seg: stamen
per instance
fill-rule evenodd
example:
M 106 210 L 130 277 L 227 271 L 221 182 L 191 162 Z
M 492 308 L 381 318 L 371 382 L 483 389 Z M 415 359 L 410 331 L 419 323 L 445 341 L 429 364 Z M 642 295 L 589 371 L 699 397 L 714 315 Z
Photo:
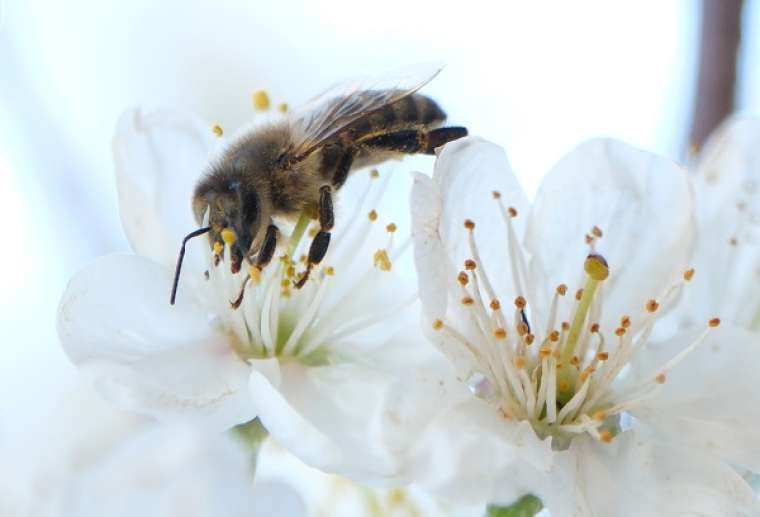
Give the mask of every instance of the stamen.
M 277 107 L 278 111 L 283 114 L 288 112 L 289 107 L 287 103 L 279 103 Z
M 684 280 L 688 282 L 691 281 L 696 271 L 692 268 L 684 272 L 683 276 Z
M 376 251 L 373 257 L 373 262 L 375 266 L 382 271 L 386 272 L 391 271 L 392 265 L 386 249 L 381 249 Z
M 223 253 L 224 249 L 224 248 L 223 244 L 217 241 L 218 242 L 214 242 L 213 247 L 213 254 L 218 257 L 219 256 Z
M 211 129 L 215 136 L 218 137 L 222 137 L 224 133 L 223 129 L 220 125 L 216 124 L 214 124 Z
M 368 214 L 368 216 L 369 220 L 373 222 L 377 220 L 378 216 L 376 210 L 372 209 Z

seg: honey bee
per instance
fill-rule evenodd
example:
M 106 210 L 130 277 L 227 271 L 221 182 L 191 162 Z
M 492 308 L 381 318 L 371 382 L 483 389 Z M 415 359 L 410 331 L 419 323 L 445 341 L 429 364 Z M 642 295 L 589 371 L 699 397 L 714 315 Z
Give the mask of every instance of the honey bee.
M 180 249 L 170 301 L 174 305 L 187 240 L 207 233 L 212 248 L 227 243 L 230 247 L 231 272 L 238 273 L 244 261 L 261 270 L 272 260 L 281 234 L 273 219 L 294 220 L 306 213 L 319 221 L 319 228 L 310 245 L 305 270 L 295 282 L 295 287 L 300 288 L 305 284 L 313 267 L 321 262 L 327 252 L 334 223 L 333 204 L 335 195 L 352 171 L 407 154 L 434 154 L 435 149 L 451 141 L 468 135 L 465 127 L 441 127 L 447 116 L 434 100 L 416 92 L 440 73 L 442 67 L 433 65 L 401 69 L 380 78 L 351 81 L 335 86 L 279 120 L 250 130 L 236 138 L 210 166 L 195 188 L 192 205 L 195 220 L 202 227 L 185 236 Z

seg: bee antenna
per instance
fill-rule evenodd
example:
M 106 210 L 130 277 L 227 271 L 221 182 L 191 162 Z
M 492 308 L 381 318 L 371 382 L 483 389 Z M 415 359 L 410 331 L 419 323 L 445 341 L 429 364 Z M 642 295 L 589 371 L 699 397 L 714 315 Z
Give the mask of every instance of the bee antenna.
M 184 237 L 179 254 L 176 266 L 170 300 L 171 305 L 175 305 L 176 296 L 180 275 L 181 268 L 185 253 L 186 243 L 193 238 L 204 234 L 210 231 L 212 227 L 205 227 L 195 230 Z

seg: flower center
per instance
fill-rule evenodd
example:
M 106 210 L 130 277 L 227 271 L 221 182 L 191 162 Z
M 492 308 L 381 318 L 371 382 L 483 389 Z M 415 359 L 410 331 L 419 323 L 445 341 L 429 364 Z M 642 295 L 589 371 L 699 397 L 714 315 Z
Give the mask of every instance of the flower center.
M 512 283 L 517 291 L 511 316 L 503 307 L 482 264 L 475 238 L 475 221 L 464 221 L 471 257 L 464 262 L 464 269 L 457 274 L 461 305 L 465 308 L 466 320 L 453 325 L 440 319 L 433 322 L 433 327 L 464 348 L 473 358 L 471 369 L 463 378 L 473 393 L 497 407 L 506 418 L 529 421 L 540 437 L 553 436 L 553 447 L 565 448 L 574 434 L 586 433 L 603 442 L 609 442 L 620 429 L 620 416 L 657 392 L 666 379 L 667 373 L 702 341 L 711 328 L 718 326 L 719 319 L 711 319 L 703 333 L 651 376 L 638 383 L 632 382 L 611 389 L 615 381 L 625 379 L 626 367 L 637 352 L 643 350 L 660 315 L 659 306 L 675 299 L 683 285 L 692 279 L 695 270 L 686 270 L 681 281 L 666 290 L 660 301 L 652 299 L 644 303 L 640 314 L 635 318 L 621 314 L 617 328 L 602 330 L 598 322 L 602 312 L 602 288 L 610 273 L 610 267 L 604 257 L 595 251 L 595 242 L 602 237 L 602 231 L 595 226 L 586 237 L 590 252 L 583 264 L 585 280 L 574 296 L 567 296 L 568 288 L 564 283 L 556 287 L 543 326 L 532 320 L 539 317 L 534 302 L 534 286 L 530 281 L 525 254 L 517 239 L 512 220 L 518 216 L 516 209 L 503 207 L 499 193 L 494 192 L 506 227 Z M 456 325 L 470 329 L 466 336 Z
M 323 364 L 338 359 L 342 352 L 334 346 L 402 311 L 416 299 L 416 295 L 380 306 L 377 301 L 378 289 L 383 287 L 398 288 L 385 275 L 392 270 L 393 263 L 410 247 L 408 237 L 400 246 L 396 242 L 397 226 L 391 223 L 382 228 L 376 209 L 366 210 L 367 206 L 379 206 L 390 175 L 379 181 L 380 173 L 373 169 L 365 179 L 367 184 L 351 216 L 337 221 L 330 247 L 324 261 L 312 270 L 309 279 L 301 289 L 293 287 L 306 267 L 306 254 L 311 240 L 318 232 L 318 223 L 303 213 L 291 228 L 289 238 L 273 261 L 261 270 L 252 264 L 233 274 L 229 265 L 234 235 L 221 235 L 223 242 L 216 243 L 208 256 L 207 285 L 215 323 L 229 336 L 231 345 L 242 359 L 274 357 L 296 360 L 308 364 Z M 372 245 L 382 239 L 382 247 Z

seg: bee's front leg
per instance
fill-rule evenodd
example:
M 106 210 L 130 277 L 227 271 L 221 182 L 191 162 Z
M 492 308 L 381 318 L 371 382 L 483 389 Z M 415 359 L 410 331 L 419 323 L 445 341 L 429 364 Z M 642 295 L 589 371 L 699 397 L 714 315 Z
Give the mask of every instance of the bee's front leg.
M 333 228 L 334 222 L 334 215 L 331 191 L 332 190 L 330 186 L 325 185 L 320 188 L 320 198 L 318 208 L 318 213 L 320 224 L 320 230 L 311 242 L 307 259 L 307 268 L 294 286 L 300 290 L 308 279 L 313 266 L 319 264 L 323 259 L 327 252 L 329 246 L 331 235 L 329 231 Z

